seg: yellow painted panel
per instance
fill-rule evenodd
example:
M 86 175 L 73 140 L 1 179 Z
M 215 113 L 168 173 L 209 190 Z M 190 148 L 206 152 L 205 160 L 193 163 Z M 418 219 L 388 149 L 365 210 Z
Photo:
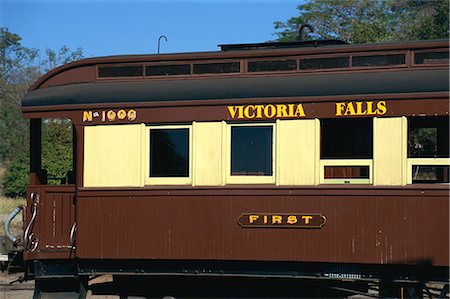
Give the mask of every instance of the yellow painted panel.
M 406 117 L 395 117 L 393 118 L 374 118 L 374 150 L 373 157 L 374 185 L 406 185 L 406 164 L 407 128 Z
M 194 156 L 193 171 L 194 178 L 193 185 L 202 186 L 215 186 L 222 185 L 223 178 L 222 161 L 222 143 L 223 139 L 222 132 L 222 122 L 202 122 L 200 123 L 194 123 L 193 126 L 194 133 L 193 140 L 193 152 Z
M 277 185 L 316 185 L 316 164 L 318 149 L 318 143 L 316 131 L 317 129 L 316 120 L 282 120 L 277 123 L 278 143 L 277 147 L 278 149 L 277 153 L 278 163 L 277 168 L 278 170 Z
M 84 128 L 84 133 L 85 137 L 84 144 L 84 187 L 101 187 L 112 186 L 116 187 L 131 186 L 142 186 L 141 160 L 142 142 L 141 125 L 105 125 L 103 126 L 89 126 Z

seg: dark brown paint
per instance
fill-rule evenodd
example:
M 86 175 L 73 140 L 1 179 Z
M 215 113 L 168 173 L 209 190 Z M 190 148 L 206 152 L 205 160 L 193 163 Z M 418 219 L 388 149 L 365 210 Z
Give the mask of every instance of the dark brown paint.
M 84 259 L 174 259 L 302 261 L 386 264 L 418 264 L 426 260 L 437 266 L 448 266 L 449 220 L 448 210 L 449 206 L 448 190 L 442 190 L 435 196 L 426 195 L 433 189 L 407 190 L 416 195 L 408 195 L 404 192 L 380 188 L 381 193 L 371 187 L 361 187 L 357 190 L 333 189 L 309 189 L 309 194 L 291 194 L 302 190 L 285 188 L 279 189 L 266 187 L 263 193 L 261 188 L 232 189 L 225 193 L 222 189 L 211 189 L 207 192 L 197 192 L 194 187 L 191 191 L 185 190 L 180 194 L 161 191 L 159 195 L 151 190 L 135 189 L 131 191 L 83 191 L 78 194 L 78 238 L 77 257 Z M 242 213 L 319 213 L 326 217 L 328 223 L 319 230 L 285 230 L 266 228 L 245 229 L 238 225 L 237 220 Z

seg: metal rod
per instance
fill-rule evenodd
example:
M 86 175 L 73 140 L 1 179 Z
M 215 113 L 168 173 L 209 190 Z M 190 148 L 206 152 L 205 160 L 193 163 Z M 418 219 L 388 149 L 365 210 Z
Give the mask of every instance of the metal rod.
M 12 242 L 14 246 L 17 246 L 17 244 L 19 240 L 11 233 L 10 228 L 11 221 L 22 211 L 23 207 L 19 206 L 20 207 L 16 207 L 9 215 L 4 224 L 4 231 L 6 235 L 7 238 Z
M 167 43 L 167 37 L 165 35 L 161 35 L 158 39 L 158 45 L 157 52 L 159 55 L 160 51 L 160 42 L 163 37 Z
M 312 26 L 308 24 L 304 24 L 299 27 L 298 32 L 297 40 L 298 40 L 302 41 L 306 39 L 306 37 L 304 31 L 305 28 L 308 28 L 312 34 L 314 31 L 314 30 Z

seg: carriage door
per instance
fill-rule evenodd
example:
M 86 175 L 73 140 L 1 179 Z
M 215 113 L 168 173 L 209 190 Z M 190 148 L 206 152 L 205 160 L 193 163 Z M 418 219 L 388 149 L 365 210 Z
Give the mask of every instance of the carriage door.
M 48 120 L 32 119 L 30 123 L 31 132 L 30 137 L 30 183 L 27 189 L 27 206 L 25 212 L 25 219 L 24 244 L 28 255 L 35 253 L 50 258 L 67 258 L 72 256 L 75 248 L 75 184 L 73 151 L 74 153 L 74 136 L 71 121 L 63 119 L 54 119 Z

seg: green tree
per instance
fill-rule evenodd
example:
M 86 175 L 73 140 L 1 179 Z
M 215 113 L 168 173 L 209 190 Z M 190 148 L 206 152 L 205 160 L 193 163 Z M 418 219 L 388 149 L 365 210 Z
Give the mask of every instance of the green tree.
M 393 36 L 394 39 L 403 40 L 416 40 L 439 39 L 445 39 L 449 37 L 449 0 L 390 0 L 390 7 L 397 17 L 397 21 Z
M 42 167 L 47 170 L 47 176 L 52 179 L 47 180 L 49 184 L 61 184 L 61 179 L 65 179 L 69 170 L 72 170 L 72 127 L 70 121 L 61 119 L 48 119 L 43 122 L 42 132 Z
M 354 43 L 370 43 L 394 40 L 411 40 L 445 38 L 449 38 L 449 0 L 348 0 L 344 1 L 338 0 L 310 0 L 298 7 L 299 15 L 284 22 L 274 22 L 275 33 L 278 41 L 287 41 L 295 39 L 298 26 L 306 23 L 312 25 L 315 30 L 314 34 L 310 34 L 308 38 L 331 39 L 339 39 Z
M 29 175 L 28 177 L 29 169 L 29 150 L 24 150 L 19 152 L 15 158 L 10 164 L 3 180 L 3 190 L 5 195 L 9 197 L 24 197 L 26 194 L 26 187 L 29 181 Z
M 28 89 L 43 73 L 60 65 L 83 58 L 83 53 L 81 47 L 72 52 L 66 45 L 56 51 L 49 49 L 45 50 L 43 55 L 39 55 L 39 50 L 26 48 L 21 43 L 21 37 L 5 28 L 0 28 L 0 165 L 5 165 L 7 169 L 3 183 L 5 193 L 9 195 L 20 196 L 24 194 L 27 181 L 28 167 L 28 122 L 21 117 L 20 102 Z M 64 149 L 52 144 L 43 149 L 43 167 L 47 167 L 49 171 L 49 176 L 56 177 L 64 176 L 71 166 L 57 164 L 57 157 L 66 158 L 66 154 L 71 157 L 72 145 L 67 143 L 67 138 L 71 139 L 72 133 L 67 122 L 48 121 L 43 124 L 43 136 L 50 136 L 55 144 L 62 144 Z M 43 140 L 43 145 L 51 142 Z M 65 168 L 63 176 L 62 168 Z

